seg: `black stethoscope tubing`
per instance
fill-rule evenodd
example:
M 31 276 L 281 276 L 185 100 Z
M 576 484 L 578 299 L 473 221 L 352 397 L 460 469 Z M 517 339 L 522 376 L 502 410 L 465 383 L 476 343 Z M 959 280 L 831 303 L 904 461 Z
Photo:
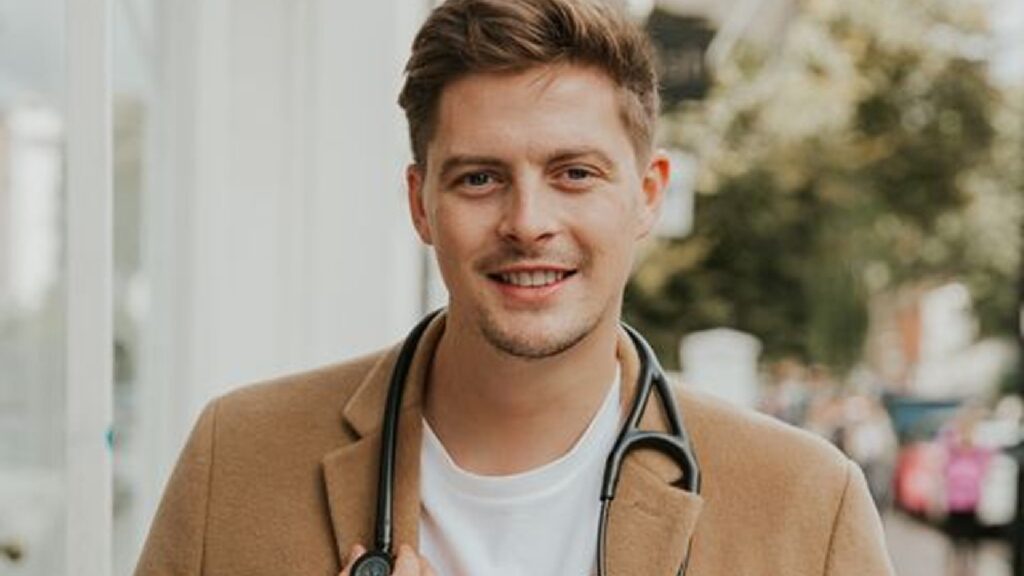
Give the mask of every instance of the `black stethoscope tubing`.
M 679 466 L 682 474 L 675 486 L 699 495 L 701 484 L 699 465 L 667 379 L 648 343 L 632 327 L 622 324 L 637 350 L 640 361 L 637 390 L 633 404 L 606 462 L 601 489 L 601 504 L 597 548 L 597 576 L 606 576 L 606 539 L 610 503 L 614 498 L 623 461 L 628 453 L 635 449 L 652 449 L 666 454 Z M 402 345 L 390 380 L 383 421 L 380 454 L 374 549 L 363 555 L 351 569 L 352 576 L 389 576 L 393 567 L 393 495 L 395 482 L 398 423 L 405 383 L 418 344 L 428 325 L 442 310 L 437 310 L 424 318 L 411 330 Z M 639 423 L 652 392 L 657 394 L 669 426 L 669 433 L 640 430 Z M 678 575 L 685 575 L 690 553 L 688 549 Z
M 598 529 L 597 552 L 597 576 L 607 575 L 606 554 L 607 530 L 610 506 L 616 491 L 623 461 L 628 453 L 635 449 L 647 448 L 659 451 L 671 457 L 680 468 L 682 473 L 676 487 L 698 495 L 701 488 L 701 476 L 698 462 L 669 383 L 653 351 L 649 345 L 635 329 L 623 323 L 623 327 L 637 350 L 640 363 L 634 402 L 620 433 L 606 461 L 601 493 L 601 509 Z M 640 430 L 639 423 L 652 393 L 657 394 L 669 425 L 669 433 Z M 685 576 L 689 557 L 689 548 L 677 575 Z

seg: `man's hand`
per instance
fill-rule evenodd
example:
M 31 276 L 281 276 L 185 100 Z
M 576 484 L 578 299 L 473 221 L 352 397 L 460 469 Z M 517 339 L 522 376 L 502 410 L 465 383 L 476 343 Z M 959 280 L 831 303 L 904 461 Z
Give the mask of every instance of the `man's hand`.
M 424 557 L 420 556 L 408 545 L 402 545 L 395 562 L 395 567 L 392 576 L 436 576 L 435 573 L 429 563 Z M 358 544 L 353 547 L 339 576 L 351 576 L 350 571 L 356 560 L 363 555 L 366 551 L 364 547 Z

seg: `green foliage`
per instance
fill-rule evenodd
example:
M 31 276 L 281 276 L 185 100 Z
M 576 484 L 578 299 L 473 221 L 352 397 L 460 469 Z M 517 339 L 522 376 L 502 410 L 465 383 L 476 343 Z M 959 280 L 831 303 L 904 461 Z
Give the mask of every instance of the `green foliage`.
M 768 57 L 743 47 L 718 71 L 715 85 L 706 101 L 668 112 L 668 144 L 692 151 L 702 163 L 694 233 L 684 240 L 661 240 L 646 254 L 626 292 L 626 317 L 649 333 L 665 359 L 670 359 L 682 334 L 719 325 L 740 329 L 762 338 L 768 358 L 794 356 L 844 372 L 860 359 L 871 297 L 904 287 L 958 279 L 970 288 L 983 329 L 989 334 L 1012 331 L 1021 245 L 1022 145 L 1021 93 L 992 83 L 982 50 L 987 40 L 984 20 L 974 3 L 921 0 L 869 0 L 852 3 L 807 0 L 776 51 Z

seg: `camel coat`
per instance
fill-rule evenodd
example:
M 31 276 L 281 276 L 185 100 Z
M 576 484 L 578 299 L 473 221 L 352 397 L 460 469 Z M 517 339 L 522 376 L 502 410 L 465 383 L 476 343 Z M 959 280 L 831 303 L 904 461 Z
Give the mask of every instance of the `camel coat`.
M 236 391 L 211 402 L 200 416 L 169 481 L 135 572 L 136 576 L 337 576 L 341 558 L 354 543 L 372 544 L 381 415 L 397 348 L 360 359 Z M 657 453 L 640 450 L 627 457 L 610 517 L 608 561 L 610 576 L 674 576 L 692 539 L 688 576 L 879 576 L 892 575 L 880 523 L 860 470 L 827 442 L 763 416 L 741 410 L 681 388 L 676 396 L 702 468 L 703 490 L 699 497 L 671 486 L 678 470 Z M 395 519 L 395 543 L 418 545 L 419 479 L 423 387 L 435 344 L 443 330 L 443 318 L 428 328 L 413 362 L 403 401 L 398 444 Z M 631 399 L 638 366 L 636 351 L 622 333 L 619 346 L 624 398 Z M 641 427 L 665 429 L 659 409 L 646 412 Z

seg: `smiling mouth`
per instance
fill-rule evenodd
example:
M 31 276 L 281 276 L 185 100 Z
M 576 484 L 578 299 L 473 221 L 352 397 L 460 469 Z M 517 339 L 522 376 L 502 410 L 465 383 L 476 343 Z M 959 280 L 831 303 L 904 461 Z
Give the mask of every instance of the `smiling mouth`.
M 499 283 L 522 288 L 538 288 L 556 284 L 574 275 L 576 270 L 536 270 L 534 271 L 519 271 L 488 274 L 488 277 Z

